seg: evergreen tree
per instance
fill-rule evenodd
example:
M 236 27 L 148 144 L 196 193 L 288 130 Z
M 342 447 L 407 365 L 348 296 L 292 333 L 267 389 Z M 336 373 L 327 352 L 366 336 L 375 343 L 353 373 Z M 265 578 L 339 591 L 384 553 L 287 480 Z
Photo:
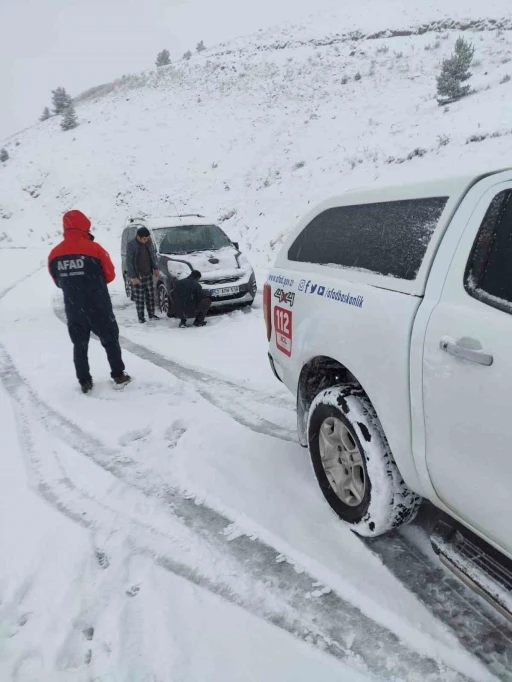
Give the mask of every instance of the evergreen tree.
M 441 73 L 437 79 L 437 94 L 438 104 L 443 105 L 458 100 L 470 93 L 471 89 L 469 85 L 462 85 L 473 75 L 469 70 L 472 64 L 475 52 L 474 45 L 461 37 L 456 40 L 454 53 L 448 58 L 443 60 L 442 64 Z
M 158 67 L 165 66 L 171 64 L 171 62 L 169 50 L 165 49 L 158 53 L 156 61 L 156 66 Z
M 190 50 L 184 53 L 183 58 L 183 59 L 188 60 L 190 60 L 192 56 L 192 54 Z
M 0 151 L 0 162 L 5 162 L 9 159 L 9 155 L 6 149 L 4 148 L 3 147 Z
M 206 48 L 204 44 L 204 41 L 200 41 L 197 45 L 196 47 L 196 51 L 199 53 L 206 50 Z
M 75 110 L 72 104 L 65 110 L 63 118 L 61 122 L 61 126 L 62 130 L 67 131 L 77 127 L 78 123 Z
M 63 87 L 58 87 L 57 89 L 52 91 L 52 102 L 55 114 L 60 114 L 64 113 L 67 108 L 72 105 L 72 99 Z
M 48 107 L 45 107 L 41 116 L 39 120 L 41 121 L 45 121 L 51 117 L 51 113 Z

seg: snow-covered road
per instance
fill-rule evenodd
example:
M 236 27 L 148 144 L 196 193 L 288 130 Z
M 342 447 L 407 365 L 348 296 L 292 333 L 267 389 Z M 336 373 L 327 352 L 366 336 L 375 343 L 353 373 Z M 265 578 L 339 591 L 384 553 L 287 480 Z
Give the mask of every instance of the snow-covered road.
M 118 287 L 113 296 L 122 333 L 126 364 L 136 381 L 120 392 L 112 389 L 102 348 L 92 341 L 90 353 L 96 379 L 95 393 L 84 398 L 77 390 L 72 370 L 70 344 L 59 316 L 59 298 L 41 264 L 46 252 L 0 250 L 0 415 L 4 444 L 0 476 L 0 678 L 20 682 L 218 680 L 458 680 L 512 679 L 512 630 L 446 573 L 424 547 L 419 529 L 366 545 L 340 525 L 323 503 L 310 471 L 308 457 L 295 441 L 293 401 L 272 376 L 267 364 L 261 311 L 214 317 L 207 329 L 182 331 L 168 319 L 142 328 L 133 324 L 134 313 Z

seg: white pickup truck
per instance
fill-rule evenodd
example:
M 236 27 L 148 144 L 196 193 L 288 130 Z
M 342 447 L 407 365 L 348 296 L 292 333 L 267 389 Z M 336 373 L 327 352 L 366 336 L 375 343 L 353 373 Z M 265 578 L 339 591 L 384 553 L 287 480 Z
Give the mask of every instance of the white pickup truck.
M 322 203 L 290 233 L 268 277 L 263 295 L 271 364 L 275 374 L 296 396 L 299 440 L 310 452 L 313 468 L 323 494 L 330 506 L 355 532 L 365 536 L 380 535 L 414 518 L 423 497 L 439 509 L 439 522 L 430 539 L 445 563 L 508 615 L 512 612 L 512 169 L 480 176 L 342 195 Z

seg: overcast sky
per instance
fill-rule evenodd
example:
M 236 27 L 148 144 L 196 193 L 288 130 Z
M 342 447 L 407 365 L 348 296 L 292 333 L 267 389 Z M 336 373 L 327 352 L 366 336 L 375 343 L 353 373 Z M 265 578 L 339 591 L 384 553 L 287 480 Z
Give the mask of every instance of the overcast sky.
M 312 10 L 311 0 L 0 0 L 0 140 L 35 122 L 45 105 L 50 105 L 50 90 L 62 84 L 73 96 L 91 86 L 106 82 L 127 73 L 153 68 L 156 53 L 166 46 L 176 58 L 188 49 L 194 49 L 199 40 L 212 44 L 289 19 L 293 21 L 307 16 Z M 314 9 L 335 5 L 334 0 L 315 0 Z

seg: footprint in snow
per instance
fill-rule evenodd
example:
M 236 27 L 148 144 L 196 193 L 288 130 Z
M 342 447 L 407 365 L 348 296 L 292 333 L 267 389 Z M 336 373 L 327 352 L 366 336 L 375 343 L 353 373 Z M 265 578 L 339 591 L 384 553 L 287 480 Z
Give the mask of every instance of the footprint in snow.
M 99 565 L 101 569 L 107 569 L 110 565 L 110 561 L 108 556 L 103 552 L 99 550 L 96 550 L 95 555 Z
M 28 621 L 31 614 L 29 613 L 25 613 L 20 616 L 18 620 L 18 625 L 21 627 L 25 626 Z
M 166 430 L 164 436 L 168 443 L 167 447 L 171 449 L 176 447 L 178 443 L 181 438 L 187 431 L 187 427 L 183 421 L 177 420 Z
M 129 432 L 120 437 L 118 441 L 121 446 L 126 446 L 131 444 L 137 441 L 141 441 L 145 439 L 151 435 L 151 427 L 144 427 L 146 428 L 134 430 Z
M 131 597 L 135 597 L 138 594 L 140 590 L 140 586 L 138 585 L 134 585 L 127 589 L 126 591 L 126 595 Z
M 95 630 L 94 631 L 94 627 L 90 626 L 92 627 L 83 628 L 82 633 L 84 637 L 87 641 L 91 641 L 93 639 Z

